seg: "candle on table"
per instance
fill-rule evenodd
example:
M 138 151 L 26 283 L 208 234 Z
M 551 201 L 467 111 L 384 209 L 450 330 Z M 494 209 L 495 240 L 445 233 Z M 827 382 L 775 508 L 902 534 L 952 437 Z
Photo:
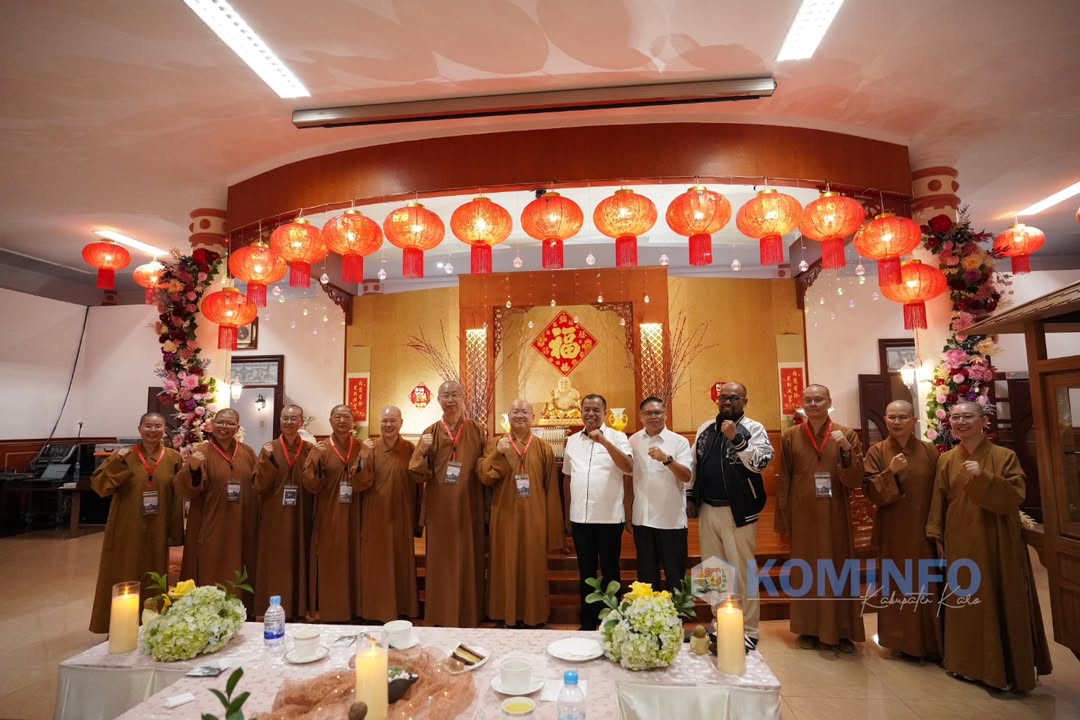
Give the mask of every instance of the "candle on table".
M 355 663 L 356 682 L 355 689 L 355 701 L 367 703 L 367 710 L 366 720 L 385 720 L 388 713 L 388 654 L 386 633 L 378 631 L 361 634 L 358 643 L 358 648 Z
M 737 599 L 730 597 L 716 608 L 717 641 L 717 649 L 716 666 L 720 672 L 731 675 L 741 675 L 745 673 L 745 654 L 743 612 Z
M 138 638 L 139 616 L 141 608 L 140 585 L 139 581 L 120 582 L 113 585 L 109 631 L 109 653 L 116 653 L 128 652 L 136 649 Z

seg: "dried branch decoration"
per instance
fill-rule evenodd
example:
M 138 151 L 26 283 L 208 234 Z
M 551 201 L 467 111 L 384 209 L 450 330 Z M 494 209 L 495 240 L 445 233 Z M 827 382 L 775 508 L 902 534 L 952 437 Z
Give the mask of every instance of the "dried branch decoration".
M 443 382 L 460 382 L 460 377 L 457 365 L 454 362 L 448 346 L 445 325 L 440 320 L 440 328 L 442 347 L 440 348 L 435 345 L 426 337 L 421 327 L 418 336 L 414 335 L 408 338 L 405 346 L 418 352 L 425 358 Z

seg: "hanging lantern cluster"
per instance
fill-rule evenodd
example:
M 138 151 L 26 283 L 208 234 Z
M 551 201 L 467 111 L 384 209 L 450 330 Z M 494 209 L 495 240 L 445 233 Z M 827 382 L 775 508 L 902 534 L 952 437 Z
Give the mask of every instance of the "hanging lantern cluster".
M 903 264 L 900 270 L 901 279 L 898 283 L 881 286 L 881 293 L 889 299 L 903 305 L 905 329 L 927 329 L 925 303 L 942 294 L 947 288 L 947 282 L 943 273 L 938 269 L 922 263 L 916 259 Z
M 822 267 L 826 269 L 839 269 L 846 266 L 844 239 L 857 231 L 865 219 L 865 211 L 858 201 L 835 192 L 826 191 L 805 207 L 798 228 L 805 238 L 822 243 Z
M 274 253 L 288 263 L 289 271 L 289 286 L 294 287 L 310 288 L 311 265 L 325 259 L 329 253 L 319 229 L 303 218 L 299 218 L 295 221 L 286 223 L 275 229 L 271 236 L 270 246 Z
M 584 216 L 580 206 L 572 200 L 552 191 L 548 191 L 528 204 L 523 210 L 521 218 L 522 229 L 531 237 L 542 242 L 542 268 L 547 269 L 562 269 L 564 265 L 564 241 L 576 235 L 583 226 Z
M 235 287 L 227 286 L 221 290 L 210 294 L 202 299 L 201 308 L 204 317 L 219 325 L 218 338 L 218 349 L 237 350 L 238 329 L 254 321 L 258 313 L 258 307 Z
M 274 253 L 269 246 L 260 240 L 230 253 L 228 261 L 228 267 L 233 276 L 247 283 L 247 295 L 249 300 L 258 307 L 266 307 L 266 289 L 268 285 L 281 281 L 285 276 L 289 268 L 288 264 Z
M 730 202 L 722 195 L 700 185 L 692 187 L 674 199 L 668 206 L 665 218 L 672 231 L 680 235 L 687 236 L 689 241 L 689 261 L 691 266 L 704 266 L 712 264 L 712 234 L 720 231 L 729 222 L 732 212 Z
M 603 234 L 616 240 L 615 246 L 616 268 L 637 267 L 638 263 L 637 237 L 646 233 L 655 225 L 658 216 L 655 204 L 648 198 L 635 192 L 631 189 L 620 189 L 600 202 L 595 209 L 593 217 L 596 228 Z
M 383 245 L 383 233 L 378 223 L 354 208 L 350 208 L 342 214 L 327 221 L 323 226 L 322 235 L 328 250 L 342 256 L 342 281 L 348 283 L 362 283 L 364 278 L 364 257 L 372 255 Z
M 736 226 L 742 234 L 759 240 L 760 261 L 762 265 L 780 265 L 783 261 L 783 245 L 782 236 L 796 227 L 802 215 L 803 209 L 800 203 L 793 197 L 770 188 L 766 188 L 758 192 L 757 196 L 740 208 L 736 217 Z
M 853 245 L 861 257 L 874 260 L 878 263 L 878 280 L 881 287 L 898 283 L 901 278 L 901 264 L 900 257 L 913 251 L 922 241 L 922 231 L 918 224 L 909 218 L 899 217 L 892 213 L 882 213 L 860 228 L 855 234 Z
M 424 252 L 432 250 L 441 243 L 445 235 L 445 227 L 438 215 L 417 202 L 410 202 L 405 206 L 391 212 L 384 221 L 383 228 L 388 242 L 403 250 L 403 277 L 420 279 L 424 277 Z
M 98 269 L 97 280 L 97 288 L 105 290 L 115 290 L 115 272 L 128 266 L 131 260 L 130 254 L 126 248 L 111 240 L 102 239 L 91 243 L 84 247 L 82 253 L 84 259 L 89 265 Z
M 457 208 L 451 216 L 451 230 L 458 239 L 471 246 L 471 273 L 476 274 L 487 274 L 492 272 L 492 247 L 505 241 L 511 233 L 513 224 L 511 215 L 506 209 L 487 198 L 480 196 Z
M 1042 248 L 1046 240 L 1045 234 L 1039 229 L 1025 225 L 1021 223 L 1017 223 L 995 238 L 993 249 L 998 252 L 1004 257 L 1010 257 L 1014 274 L 1030 273 L 1030 255 Z
M 160 284 L 161 278 L 166 267 L 155 258 L 151 262 L 136 267 L 133 274 L 136 283 L 145 288 L 145 300 L 146 304 L 154 304 L 155 301 L 154 296 Z

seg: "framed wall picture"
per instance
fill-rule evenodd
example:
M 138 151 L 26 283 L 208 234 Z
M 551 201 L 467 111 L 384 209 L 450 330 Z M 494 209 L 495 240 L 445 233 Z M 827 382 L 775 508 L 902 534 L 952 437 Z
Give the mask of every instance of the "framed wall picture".
M 878 339 L 880 371 L 883 374 L 899 372 L 906 364 L 913 363 L 917 360 L 915 343 L 913 339 Z
M 256 350 L 258 347 L 258 317 L 248 325 L 242 326 L 238 328 L 237 345 L 237 350 Z

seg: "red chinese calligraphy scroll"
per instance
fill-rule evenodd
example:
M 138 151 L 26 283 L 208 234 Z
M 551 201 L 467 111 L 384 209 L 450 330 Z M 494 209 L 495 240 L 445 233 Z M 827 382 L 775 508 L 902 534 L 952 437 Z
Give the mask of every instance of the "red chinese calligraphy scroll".
M 568 376 L 598 344 L 597 339 L 565 312 L 560 312 L 540 333 L 532 343 L 533 348 L 564 376 Z
M 779 377 L 782 415 L 793 415 L 802 405 L 802 394 L 805 387 L 805 370 L 802 363 L 779 363 Z
M 368 423 L 369 385 L 369 373 L 350 373 L 347 377 L 347 403 L 353 413 L 355 422 L 363 425 Z

